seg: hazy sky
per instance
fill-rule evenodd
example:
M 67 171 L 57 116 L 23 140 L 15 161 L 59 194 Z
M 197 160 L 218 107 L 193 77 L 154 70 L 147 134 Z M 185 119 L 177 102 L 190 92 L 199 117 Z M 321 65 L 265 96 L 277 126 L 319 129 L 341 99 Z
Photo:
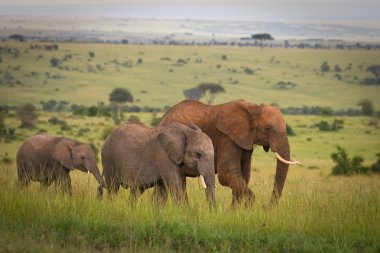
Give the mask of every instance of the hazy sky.
M 345 0 L 334 0 L 330 1 L 324 0 L 319 1 L 313 0 L 219 0 L 118 0 L 10 0 L 12 1 L 0 0 L 0 15 L 41 15 L 74 16 L 99 16 L 129 18 L 127 17 L 140 18 L 205 19 L 250 20 L 376 20 L 380 20 L 380 0 L 363 0 L 359 1 Z

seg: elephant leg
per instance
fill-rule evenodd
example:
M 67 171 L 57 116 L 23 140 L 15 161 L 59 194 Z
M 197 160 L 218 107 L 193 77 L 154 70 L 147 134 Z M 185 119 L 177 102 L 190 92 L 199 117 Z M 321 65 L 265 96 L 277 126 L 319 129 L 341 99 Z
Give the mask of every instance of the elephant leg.
M 155 187 L 153 196 L 154 198 L 154 202 L 156 206 L 164 206 L 167 200 L 168 195 L 167 193 L 167 189 L 165 185 L 163 184 L 157 184 Z
M 253 150 L 248 150 L 250 151 L 244 150 L 242 156 L 241 161 L 242 175 L 245 182 L 248 187 L 248 185 L 250 180 L 251 172 L 251 159 Z M 248 206 L 250 206 L 255 200 L 255 196 L 253 192 L 251 196 L 247 196 L 247 200 L 245 204 Z
M 249 188 L 247 182 L 249 180 L 250 172 L 242 171 L 242 152 L 241 148 L 236 147 L 234 143 L 229 146 L 225 145 L 227 149 L 222 153 L 219 153 L 218 157 L 220 158 L 217 162 L 218 180 L 222 185 L 230 187 L 232 190 L 232 206 L 235 206 L 241 202 L 245 198 L 248 202 L 252 201 L 253 196 L 253 192 Z M 243 165 L 247 166 L 246 161 Z M 229 155 L 225 155 L 226 152 Z
M 118 192 L 120 188 L 120 184 L 116 177 L 112 178 L 112 179 L 108 177 L 105 177 L 105 179 L 107 191 L 109 195 L 113 195 L 117 193 L 119 193 Z M 127 185 L 123 186 L 126 188 L 127 188 Z
M 52 180 L 47 177 L 43 178 L 40 182 L 40 187 L 41 185 L 40 189 L 42 190 L 46 190 L 52 183 Z
M 136 202 L 138 197 L 145 191 L 145 188 L 141 186 L 131 186 L 130 189 L 130 196 L 129 198 L 130 202 L 134 203 Z
M 166 175 L 162 175 L 162 176 L 164 183 L 173 197 L 174 200 L 177 204 L 185 199 L 184 185 L 184 181 L 180 174 L 176 172 L 171 172 L 173 173 L 167 173 Z
M 69 173 L 69 171 L 65 171 L 58 177 L 57 182 L 58 185 L 64 193 L 69 193 L 67 194 L 72 195 L 71 179 Z
M 18 181 L 18 185 L 22 187 L 22 188 L 26 188 L 30 182 L 30 178 L 26 172 L 25 169 L 25 167 L 21 165 L 18 165 Z

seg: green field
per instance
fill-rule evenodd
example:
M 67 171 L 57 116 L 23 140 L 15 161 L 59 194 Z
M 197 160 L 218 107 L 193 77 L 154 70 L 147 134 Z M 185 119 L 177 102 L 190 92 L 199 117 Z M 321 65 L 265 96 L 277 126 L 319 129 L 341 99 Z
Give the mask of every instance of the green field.
M 203 82 L 211 82 L 220 83 L 226 89 L 226 93 L 217 96 L 216 103 L 242 98 L 257 103 L 275 103 L 282 107 L 307 105 L 312 106 L 329 106 L 334 109 L 357 108 L 358 101 L 362 99 L 371 99 L 376 108 L 380 108 L 380 88 L 375 86 L 366 86 L 358 84 L 361 79 L 373 76 L 366 70 L 369 65 L 379 64 L 380 51 L 350 50 L 326 50 L 267 48 L 204 47 L 158 46 L 103 44 L 59 44 L 58 51 L 34 50 L 29 49 L 30 43 L 2 42 L 0 46 L 19 49 L 20 53 L 16 59 L 12 54 L 2 54 L 0 68 L 3 76 L 6 71 L 17 81 L 22 82 L 10 88 L 4 80 L 0 87 L 0 104 L 18 104 L 27 101 L 39 104 L 40 100 L 66 100 L 72 103 L 94 105 L 100 101 L 108 103 L 108 94 L 116 87 L 124 87 L 130 89 L 136 100 L 135 105 L 147 105 L 161 108 L 167 105 L 172 105 L 184 99 L 183 90 L 196 86 Z M 291 90 L 280 90 L 273 87 L 278 81 L 291 81 L 297 85 Z M 50 60 L 54 57 L 62 60 L 67 54 L 72 56 L 62 63 L 61 69 L 51 67 Z M 332 67 L 330 72 L 322 74 L 319 68 L 325 60 Z M 341 80 L 336 79 L 334 69 L 334 65 L 339 65 Z M 251 69 L 256 73 L 250 76 L 243 71 L 247 68 Z M 184 59 L 188 63 L 181 65 L 177 64 L 177 59 Z M 122 64 L 129 61 L 133 67 L 126 67 Z M 88 51 L 96 53 L 94 58 L 89 57 Z M 142 64 L 137 64 L 138 58 L 142 58 Z M 39 43 L 42 47 L 50 43 Z M 201 59 L 202 63 L 196 63 L 196 59 Z M 227 60 L 221 58 L 226 54 Z M 230 84 L 236 80 L 238 84 Z M 171 60 L 161 60 L 167 57 Z M 55 75 L 61 78 L 51 78 Z
M 101 146 L 103 129 L 113 125 L 112 118 L 73 116 L 70 112 L 58 113 L 39 113 L 36 129 L 21 129 L 14 110 L 4 120 L 5 126 L 17 129 L 15 139 L 0 142 L 0 158 L 7 154 L 13 160 L 12 164 L 0 164 L 0 252 L 203 252 L 380 252 L 380 175 L 341 177 L 330 176 L 333 163 L 330 156 L 338 144 L 346 149 L 350 157 L 357 155 L 363 156 L 365 165 L 373 164 L 380 149 L 380 128 L 368 125 L 369 121 L 379 121 L 368 117 L 303 116 L 284 115 L 287 122 L 297 134 L 289 138 L 293 157 L 303 163 L 299 166 L 291 166 L 282 197 L 277 208 L 268 208 L 275 172 L 275 156 L 259 147 L 254 150 L 250 186 L 257 198 L 252 207 L 231 209 L 231 189 L 218 185 L 216 190 L 217 210 L 209 211 L 203 191 L 196 179 L 188 179 L 189 205 L 177 207 L 170 202 L 163 208 L 155 208 L 151 203 L 151 190 L 144 194 L 134 207 L 128 201 L 129 192 L 124 190 L 111 200 L 106 193 L 102 202 L 96 199 L 96 181 L 92 176 L 76 171 L 72 174 L 73 196 L 60 195 L 53 186 L 43 192 L 37 183 L 32 183 L 25 192 L 16 186 L 15 154 L 23 140 L 41 130 L 53 135 L 62 135 Z M 380 88 L 373 86 L 363 86 L 358 83 L 360 79 L 371 76 L 365 69 L 369 65 L 378 63 L 380 53 L 376 51 L 352 51 L 238 48 L 226 47 L 175 47 L 89 44 L 59 44 L 59 51 L 29 50 L 29 43 L 3 43 L 0 45 L 21 48 L 19 58 L 6 54 L 1 55 L 0 76 L 7 71 L 22 83 L 9 87 L 3 82 L 0 86 L 0 105 L 19 105 L 28 101 L 38 105 L 41 100 L 66 100 L 72 103 L 92 105 L 100 101 L 108 103 L 108 95 L 114 87 L 126 87 L 132 91 L 138 105 L 160 107 L 174 104 L 184 99 L 182 91 L 204 81 L 219 82 L 225 87 L 226 93 L 217 96 L 216 103 L 242 98 L 255 102 L 278 103 L 281 107 L 309 105 L 330 106 L 334 109 L 359 108 L 356 103 L 363 98 L 371 99 L 377 111 L 380 106 L 378 96 Z M 324 119 L 330 123 L 335 119 L 343 119 L 344 128 L 336 132 L 321 132 L 314 125 Z M 334 72 L 316 75 L 323 61 L 327 61 L 332 68 L 337 63 L 342 69 L 342 80 L 336 80 Z M 62 70 L 50 67 L 51 57 L 63 58 L 64 54 L 73 54 L 72 59 L 64 62 Z M 64 120 L 72 127 L 70 131 L 62 131 L 59 126 L 47 122 L 53 115 Z M 295 82 L 297 86 L 289 90 L 275 90 L 272 85 L 281 80 Z M 154 115 L 150 113 L 135 113 L 144 123 L 149 124 Z M 133 68 L 126 68 L 110 62 L 116 58 L 121 64 L 129 59 L 134 61 Z M 96 73 L 87 71 L 89 65 L 101 64 L 105 69 Z M 257 70 L 254 75 L 245 75 L 242 66 Z M 66 77 L 61 79 L 46 78 L 46 72 Z M 175 65 L 178 58 L 187 59 L 188 63 L 182 66 Z M 89 62 L 88 51 L 95 51 L 95 57 Z M 203 58 L 203 63 L 195 63 L 195 58 Z M 239 84 L 231 85 L 230 80 L 239 80 Z M 144 61 L 136 66 L 138 57 Z M 44 55 L 39 61 L 35 58 L 40 54 Z M 222 55 L 227 55 L 228 61 L 222 60 Z M 161 61 L 166 56 L 172 61 Z M 30 72 L 39 72 L 34 77 Z M 345 69 L 352 63 L 351 70 Z M 272 55 L 276 60 L 272 64 Z

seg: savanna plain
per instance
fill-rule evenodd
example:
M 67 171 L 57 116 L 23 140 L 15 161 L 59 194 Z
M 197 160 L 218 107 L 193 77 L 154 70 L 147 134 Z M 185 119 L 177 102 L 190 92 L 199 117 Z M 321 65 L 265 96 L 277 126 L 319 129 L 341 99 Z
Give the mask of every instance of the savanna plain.
M 0 144 L 0 252 L 256 252 L 380 252 L 380 175 L 331 176 L 331 170 L 335 163 L 330 157 L 338 145 L 344 148 L 350 157 L 360 155 L 368 166 L 377 161 L 376 154 L 380 149 L 380 130 L 376 125 L 378 119 L 366 116 L 304 115 L 284 115 L 285 119 L 295 132 L 295 136 L 289 136 L 292 156 L 303 164 L 290 167 L 283 194 L 277 206 L 268 206 L 273 186 L 276 159 L 270 152 L 266 154 L 260 146 L 254 147 L 250 185 L 256 196 L 255 202 L 250 206 L 231 207 L 231 189 L 217 184 L 216 193 L 217 208 L 210 210 L 200 185 L 196 179 L 188 179 L 189 204 L 176 205 L 169 200 L 165 207 L 157 208 L 152 203 L 152 189 L 143 194 L 135 205 L 129 204 L 129 190 L 121 190 L 118 195 L 111 198 L 106 194 L 100 202 L 96 196 L 97 184 L 93 176 L 77 171 L 71 172 L 73 196 L 63 194 L 53 186 L 43 191 L 37 182 L 24 189 L 18 188 L 15 158 L 18 147 L 28 137 L 42 131 L 54 135 L 63 135 L 101 147 L 105 130 L 116 126 L 111 117 L 75 115 L 68 109 L 73 104 L 89 106 L 108 102 L 108 96 L 115 87 L 129 88 L 134 97 L 136 106 L 162 108 L 174 105 L 184 99 L 183 91 L 204 82 L 219 83 L 226 91 L 216 96 L 215 104 L 242 98 L 255 103 L 275 103 L 281 108 L 309 106 L 329 107 L 334 110 L 359 109 L 358 101 L 369 98 L 375 109 L 380 110 L 380 86 L 360 84 L 360 80 L 372 76 L 367 70 L 369 65 L 379 64 L 380 52 L 361 50 L 334 50 L 266 48 L 204 47 L 56 43 L 58 50 L 46 50 L 45 45 L 53 43 L 1 42 L 0 68 L 2 79 L 0 86 L 0 105 L 17 106 L 29 102 L 39 108 L 36 127 L 32 129 L 19 128 L 21 123 L 13 106 L 4 117 L 4 125 L 14 131 L 12 139 L 2 138 Z M 60 112 L 43 112 L 40 101 L 52 100 L 68 102 L 67 109 Z M 125 120 L 132 115 L 148 125 L 164 112 L 126 112 Z M 343 128 L 338 131 L 320 131 L 315 125 L 323 120 L 330 123 L 336 120 L 343 120 Z M 48 120 L 54 117 L 65 121 L 70 128 L 64 128 Z M 295 83 L 291 88 L 280 89 L 275 85 L 280 81 Z M 323 61 L 331 66 L 331 71 L 321 72 Z M 53 57 L 59 60 L 59 65 L 52 64 Z M 338 74 L 333 68 L 337 65 L 340 70 Z

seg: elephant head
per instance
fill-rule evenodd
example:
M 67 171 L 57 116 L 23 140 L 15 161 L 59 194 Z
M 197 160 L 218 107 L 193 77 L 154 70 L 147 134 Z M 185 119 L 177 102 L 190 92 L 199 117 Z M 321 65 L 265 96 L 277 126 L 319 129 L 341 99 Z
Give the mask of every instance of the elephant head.
M 84 172 L 91 172 L 94 176 L 98 182 L 100 186 L 104 187 L 105 185 L 103 178 L 100 173 L 97 165 L 96 160 L 95 154 L 91 147 L 87 144 L 82 143 L 70 140 L 63 138 L 57 143 L 52 152 L 51 157 L 67 169 L 73 170 L 74 168 L 80 170 Z
M 215 177 L 214 154 L 214 148 L 211 139 L 201 131 L 201 129 L 193 124 L 186 126 L 177 122 L 174 122 L 164 127 L 159 131 L 158 138 L 162 144 L 164 149 L 172 161 L 183 169 L 188 176 L 200 176 L 202 184 L 205 189 L 206 197 L 211 205 L 215 205 Z
M 277 159 L 277 163 L 275 179 L 271 202 L 275 203 L 281 195 L 286 178 L 289 164 L 299 164 L 299 162 L 290 160 L 290 148 L 286 131 L 286 123 L 279 109 L 275 107 L 263 104 L 258 105 L 249 103 L 243 100 L 240 100 L 235 103 L 225 104 L 223 108 L 218 114 L 216 126 L 220 131 L 227 135 L 238 145 L 242 148 L 248 150 L 252 150 L 254 145 L 261 145 L 266 152 L 270 150 L 275 153 Z

